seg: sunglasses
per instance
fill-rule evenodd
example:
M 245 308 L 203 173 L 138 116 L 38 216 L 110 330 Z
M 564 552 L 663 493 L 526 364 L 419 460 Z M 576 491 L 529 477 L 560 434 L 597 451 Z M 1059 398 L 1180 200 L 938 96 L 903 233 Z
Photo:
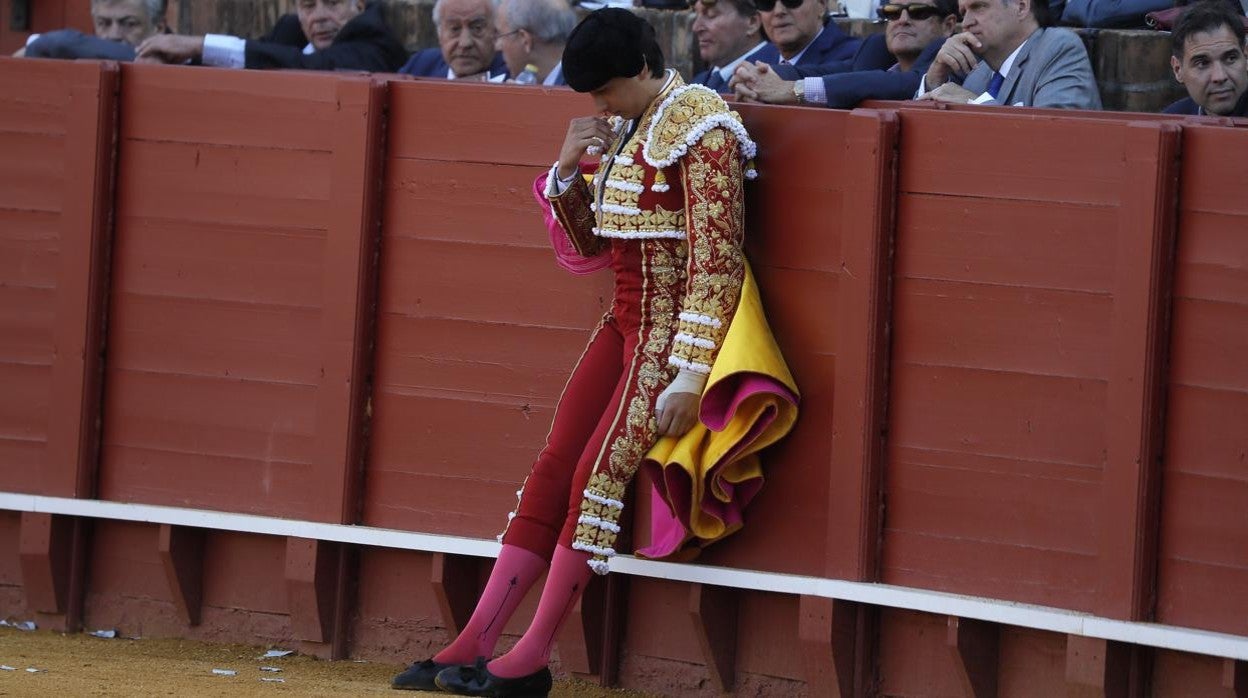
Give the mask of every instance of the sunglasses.
M 941 10 L 933 5 L 917 3 L 905 4 L 890 4 L 879 6 L 877 13 L 882 20 L 893 21 L 900 19 L 903 11 L 907 12 L 912 21 L 922 21 L 934 17 L 942 16 Z
M 755 7 L 761 12 L 772 12 L 777 4 L 777 0 L 754 0 Z M 790 9 L 795 9 L 803 5 L 805 0 L 779 0 L 783 5 Z

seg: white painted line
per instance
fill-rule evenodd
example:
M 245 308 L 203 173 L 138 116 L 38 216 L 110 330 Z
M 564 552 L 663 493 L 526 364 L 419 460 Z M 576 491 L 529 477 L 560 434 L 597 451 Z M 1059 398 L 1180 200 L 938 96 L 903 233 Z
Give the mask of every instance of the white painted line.
M 831 598 L 885 607 L 982 620 L 1009 625 L 1248 661 L 1248 637 L 1161 624 L 1113 620 L 1071 610 L 914 588 L 777 573 L 655 561 L 619 555 L 611 560 L 611 571 L 636 576 L 770 592 Z M 496 558 L 500 545 L 492 540 L 429 534 L 364 526 L 335 524 L 205 510 L 0 492 L 0 509 L 194 527 L 280 536 L 290 536 L 361 545 Z

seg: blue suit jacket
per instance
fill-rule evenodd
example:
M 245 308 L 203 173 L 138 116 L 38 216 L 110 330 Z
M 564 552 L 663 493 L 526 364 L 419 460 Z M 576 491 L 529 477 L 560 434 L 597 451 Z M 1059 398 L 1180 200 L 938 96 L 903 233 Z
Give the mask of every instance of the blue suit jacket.
M 691 84 L 697 84 L 704 85 L 721 93 L 731 93 L 726 80 L 725 82 L 712 67 L 696 74 L 690 81 Z M 761 55 L 770 48 L 774 52 L 774 46 L 767 44 L 744 57 L 743 62 L 752 63 L 756 60 L 762 60 L 756 57 Z
M 808 47 L 796 63 L 797 66 L 821 65 L 844 60 L 852 60 L 863 40 L 844 34 L 834 22 L 828 19 L 821 32 Z M 759 50 L 752 59 L 769 64 L 779 64 L 781 60 L 779 49 L 771 42 Z
M 850 109 L 867 99 L 907 100 L 913 97 L 919 86 L 919 82 L 945 41 L 942 37 L 934 40 L 925 48 L 910 71 L 893 70 L 894 58 L 888 51 L 881 33 L 868 38 L 849 67 L 843 62 L 820 66 L 776 66 L 777 74 L 787 80 L 810 77 L 823 77 L 828 107 Z M 886 54 L 889 61 L 888 65 L 881 65 Z
M 103 39 L 94 36 L 86 35 L 76 30 L 63 29 L 43 33 L 26 48 L 25 56 L 32 58 L 88 59 L 102 59 L 122 61 L 133 61 L 135 57 L 135 48 L 122 42 Z
M 439 48 L 428 48 L 415 53 L 399 71 L 401 73 L 422 77 L 446 78 L 449 68 Z M 494 59 L 489 69 L 489 77 L 495 77 L 500 74 L 507 75 L 507 69 L 501 53 L 496 52 Z

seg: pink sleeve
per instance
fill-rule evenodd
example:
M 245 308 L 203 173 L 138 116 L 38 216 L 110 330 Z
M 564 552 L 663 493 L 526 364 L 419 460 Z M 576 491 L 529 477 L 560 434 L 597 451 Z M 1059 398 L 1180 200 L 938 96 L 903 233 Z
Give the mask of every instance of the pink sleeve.
M 578 254 L 557 219 L 545 194 L 547 178 L 550 172 L 544 172 L 535 179 L 533 187 L 533 195 L 543 212 L 544 219 L 557 264 L 564 269 L 575 274 L 588 274 L 606 267 L 610 265 L 610 256 L 608 250 L 592 257 L 585 257 Z

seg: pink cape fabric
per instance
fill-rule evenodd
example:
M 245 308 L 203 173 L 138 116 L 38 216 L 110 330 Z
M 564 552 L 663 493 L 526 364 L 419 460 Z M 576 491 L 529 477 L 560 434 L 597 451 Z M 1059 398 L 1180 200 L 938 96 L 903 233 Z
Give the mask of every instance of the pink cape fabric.
M 665 468 L 648 458 L 643 464 L 654 484 L 651 493 L 651 545 L 636 551 L 639 555 L 650 558 L 666 558 L 679 552 L 691 538 L 685 522 L 689 521 L 692 483 L 687 472 L 679 468 Z M 767 394 L 795 405 L 799 398 L 783 383 L 765 374 L 742 372 L 713 384 L 702 397 L 700 419 L 705 426 L 713 431 L 722 431 L 733 419 L 739 406 L 752 397 Z M 724 481 L 720 483 L 728 498 L 727 503 L 711 495 L 709 487 L 700 502 L 702 510 L 713 515 L 731 527 L 743 525 L 743 511 L 764 484 L 761 477 L 734 484 Z M 710 468 L 705 480 L 712 481 L 723 464 L 735 461 L 775 419 L 776 411 L 773 405 L 763 412 L 741 439 Z
M 551 205 L 545 194 L 549 171 L 536 177 L 533 186 L 533 196 L 542 209 L 552 248 L 555 254 L 557 264 L 562 268 L 574 274 L 588 274 L 610 266 L 609 247 L 604 247 L 604 251 L 592 257 L 584 257 L 576 252 L 562 226 L 555 216 Z

